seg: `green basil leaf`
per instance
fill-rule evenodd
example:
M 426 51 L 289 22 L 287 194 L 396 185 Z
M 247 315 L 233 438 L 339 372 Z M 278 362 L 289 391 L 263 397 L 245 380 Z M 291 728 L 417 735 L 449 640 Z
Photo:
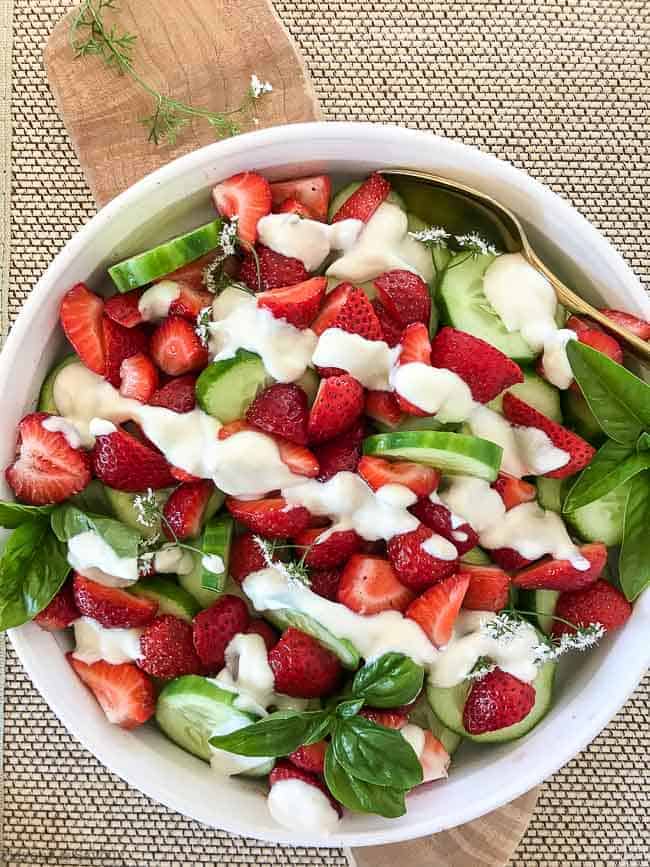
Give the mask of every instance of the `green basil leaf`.
M 619 576 L 622 589 L 627 599 L 633 601 L 650 583 L 650 471 L 645 471 L 634 478 L 631 483 L 625 510 L 623 538 L 619 561 Z
M 564 502 L 562 512 L 568 514 L 610 493 L 638 473 L 650 467 L 650 454 L 646 453 L 637 454 L 627 445 L 622 445 L 612 440 L 607 440 L 599 450 L 590 463 L 582 472 L 572 486 Z
M 640 436 L 636 444 L 636 452 L 645 452 L 650 451 L 650 432 L 644 431 Z
M 352 688 L 354 696 L 363 697 L 369 705 L 380 708 L 393 707 L 409 703 L 415 699 L 422 689 L 424 674 L 424 669 L 402 653 L 387 653 L 372 662 L 368 663 L 358 671 L 354 679 Z
M 24 523 L 30 522 L 41 518 L 46 519 L 51 513 L 55 506 L 36 506 L 26 505 L 10 501 L 0 501 L 0 526 L 9 529 L 14 529 Z
M 308 745 L 324 738 L 330 728 L 331 716 L 325 711 L 296 712 L 292 711 L 278 711 L 250 725 L 228 734 L 210 737 L 210 744 L 221 749 L 237 754 L 247 756 L 275 757 L 286 756 L 303 745 Z
M 97 479 L 93 479 L 84 490 L 70 498 L 68 503 L 76 507 L 86 513 L 90 513 L 109 517 L 113 516 L 113 511 L 108 499 L 105 486 Z
M 59 590 L 70 570 L 66 557 L 66 548 L 52 532 L 47 521 L 37 520 L 19 525 L 8 539 L 0 561 L 0 631 L 24 624 L 46 607 Z
M 363 717 L 357 717 L 337 722 L 332 738 L 332 746 L 336 760 L 348 773 L 359 779 L 372 784 L 406 790 L 422 782 L 422 767 L 412 747 L 399 732 L 371 722 Z
M 650 428 L 650 386 L 625 368 L 591 347 L 574 340 L 567 344 L 567 354 L 574 376 L 580 387 L 590 408 L 604 432 L 612 439 L 622 444 L 633 446 L 643 431 Z
M 339 718 L 346 719 L 357 715 L 365 703 L 363 698 L 358 699 L 354 699 L 342 702 L 338 706 L 336 710 L 336 714 Z
M 64 504 L 56 508 L 51 516 L 52 529 L 59 540 L 65 542 L 77 535 L 89 531 L 93 531 L 100 535 L 103 539 L 116 553 L 121 558 L 136 558 L 142 538 L 138 532 L 117 520 L 100 515 L 89 514 L 69 504 Z
M 349 774 L 344 767 L 337 762 L 331 744 L 325 755 L 324 775 L 327 785 L 333 796 L 348 809 L 356 812 L 377 814 L 387 818 L 396 818 L 404 815 L 406 811 L 404 791 L 390 787 L 378 786 L 361 780 Z

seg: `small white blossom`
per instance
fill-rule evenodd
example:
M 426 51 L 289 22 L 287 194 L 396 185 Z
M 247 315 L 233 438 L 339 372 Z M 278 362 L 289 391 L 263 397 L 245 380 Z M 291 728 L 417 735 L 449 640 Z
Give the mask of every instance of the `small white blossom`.
M 535 662 L 539 665 L 555 660 L 566 653 L 574 650 L 582 652 L 596 645 L 605 633 L 605 629 L 601 623 L 592 623 L 585 627 L 579 627 L 574 633 L 563 633 L 558 643 L 542 642 L 535 647 L 536 658 Z
M 221 230 L 219 238 L 219 243 L 223 256 L 227 257 L 235 254 L 237 242 L 238 220 L 238 216 L 234 215 L 229 221 L 225 222 Z
M 303 584 L 309 581 L 306 569 L 302 563 L 290 562 L 286 563 L 282 561 L 273 559 L 274 552 L 275 548 L 273 543 L 257 535 L 253 539 L 259 547 L 267 567 L 275 569 L 291 582 L 298 581 Z
M 197 317 L 195 331 L 203 346 L 207 347 L 210 334 L 209 327 L 212 321 L 212 308 L 208 306 L 200 310 Z
M 496 256 L 497 252 L 496 247 L 485 239 L 477 232 L 473 231 L 462 235 L 456 235 L 455 239 L 458 246 L 469 251 L 474 256 L 491 254 Z
M 474 681 L 476 680 L 480 680 L 489 674 L 496 670 L 497 666 L 486 659 L 482 657 L 476 664 L 472 670 L 467 674 L 465 679 Z
M 252 73 L 249 90 L 253 99 L 258 99 L 266 93 L 269 93 L 273 91 L 273 87 L 270 82 L 266 81 L 266 82 L 261 81 L 255 73 Z
M 452 236 L 442 226 L 432 226 L 425 229 L 414 232 L 409 232 L 410 237 L 416 240 L 427 244 L 431 246 L 440 247 L 447 247 L 447 240 Z
M 480 628 L 481 633 L 486 636 L 493 639 L 502 644 L 508 644 L 518 636 L 526 625 L 525 621 L 516 615 L 507 611 L 502 611 L 492 619 L 482 622 Z
M 145 527 L 154 527 L 160 516 L 160 508 L 153 490 L 149 487 L 145 494 L 139 494 L 135 496 L 133 503 L 136 513 L 136 519 L 138 523 Z

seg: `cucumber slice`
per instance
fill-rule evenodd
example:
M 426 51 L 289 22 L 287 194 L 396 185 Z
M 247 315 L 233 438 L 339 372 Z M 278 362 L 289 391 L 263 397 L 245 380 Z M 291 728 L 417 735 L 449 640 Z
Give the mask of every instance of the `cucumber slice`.
M 298 629 L 314 638 L 338 657 L 345 668 L 353 671 L 357 669 L 360 663 L 360 655 L 348 639 L 339 639 L 307 614 L 289 609 L 277 609 L 264 611 L 264 617 L 281 630 L 291 627 Z
M 248 408 L 258 393 L 270 385 L 273 381 L 266 371 L 260 356 L 243 349 L 238 349 L 234 357 L 209 364 L 201 373 L 196 384 L 196 397 L 201 408 L 224 424 L 243 418 Z
M 536 478 L 537 498 L 540 506 L 545 509 L 551 511 L 561 514 L 564 495 L 562 480 L 540 476 Z
M 201 563 L 201 557 L 193 553 L 194 567 L 191 572 L 184 574 L 179 574 L 178 579 L 179 585 L 191 595 L 197 602 L 201 608 L 207 608 L 216 602 L 221 594 L 216 590 L 204 588 L 202 583 L 203 575 L 203 567 Z
M 486 566 L 492 565 L 492 561 L 486 552 L 481 548 L 477 546 L 464 554 L 461 558 L 461 563 L 465 563 L 469 565 Z
M 560 595 L 559 591 L 547 590 L 531 590 L 527 591 L 521 591 L 520 602 L 521 610 L 537 612 L 533 619 L 544 634 L 548 635 L 551 633 L 554 621 L 552 616 L 555 611 L 558 599 Z
M 134 504 L 138 496 L 144 496 L 144 492 L 139 494 L 121 491 L 105 486 L 105 494 L 115 517 L 129 527 L 139 532 L 144 538 L 149 539 L 161 534 L 162 530 L 160 517 L 153 519 L 150 526 L 146 526 L 139 521 L 140 514 Z M 161 489 L 153 492 L 159 511 L 161 511 L 171 492 L 171 489 Z
M 58 409 L 54 400 L 54 387 L 55 381 L 60 371 L 71 363 L 80 362 L 79 358 L 76 354 L 72 353 L 66 356 L 51 369 L 43 383 L 40 391 L 37 406 L 37 411 L 54 414 L 58 414 Z
M 524 370 L 524 382 L 515 384 L 504 393 L 511 393 L 556 422 L 561 423 L 563 419 L 560 400 L 560 391 L 533 371 Z M 488 403 L 488 407 L 502 414 L 503 394 Z
M 508 332 L 500 319 L 491 309 L 483 290 L 483 278 L 486 270 L 496 257 L 489 255 L 473 257 L 465 253 L 459 253 L 452 258 L 444 274 L 440 285 L 439 298 L 442 320 L 462 331 L 467 332 L 488 342 L 513 359 L 521 363 L 530 363 L 535 359 L 536 354 L 518 332 Z
M 230 549 L 233 531 L 234 521 L 228 514 L 210 519 L 204 528 L 200 542 L 200 548 L 205 556 L 214 556 L 220 558 L 223 563 L 223 569 L 220 573 L 216 574 L 202 566 L 202 575 L 201 580 L 203 588 L 221 593 L 224 591 L 228 573 Z
M 341 207 L 353 193 L 357 191 L 361 185 L 363 181 L 355 181 L 349 183 L 336 193 L 331 202 L 328 211 L 328 222 L 331 222 L 333 218 Z M 402 210 L 406 211 L 406 206 L 402 197 L 396 192 L 391 190 L 386 200 L 391 203 L 398 205 Z
M 307 367 L 303 375 L 294 383 L 304 390 L 307 396 L 309 406 L 313 405 L 320 383 L 320 378 L 313 368 Z
M 582 539 L 589 542 L 602 542 L 609 547 L 621 544 L 623 537 L 624 513 L 631 482 L 629 480 L 601 498 L 568 514 L 563 514 L 563 519 L 577 534 Z
M 434 431 L 404 431 L 370 436 L 363 441 L 363 453 L 389 458 L 409 460 L 435 467 L 451 474 L 471 475 L 493 482 L 497 477 L 502 457 L 501 447 L 485 439 L 452 432 Z
M 431 731 L 436 738 L 440 741 L 450 756 L 456 750 L 462 740 L 462 736 L 453 731 L 445 726 L 435 714 L 429 703 L 425 690 L 424 689 L 415 703 L 408 712 L 409 722 Z
M 536 701 L 528 715 L 518 723 L 505 728 L 473 736 L 467 732 L 463 724 L 463 711 L 468 692 L 471 686 L 471 682 L 465 681 L 453 687 L 447 688 L 436 687 L 431 685 L 427 686 L 427 694 L 433 710 L 445 726 L 469 740 L 480 743 L 500 743 L 510 741 L 525 735 L 545 716 L 551 706 L 553 681 L 556 665 L 553 661 L 543 665 L 533 683 L 536 693 Z
M 113 265 L 108 271 L 119 292 L 124 293 L 152 282 L 203 256 L 218 246 L 223 222 L 220 218 L 184 234 L 172 239 L 147 251 Z
M 132 594 L 154 600 L 158 603 L 158 614 L 169 614 L 184 620 L 191 622 L 194 616 L 201 610 L 199 605 L 192 595 L 182 588 L 174 580 L 164 577 L 156 576 L 137 583 L 129 589 Z
M 603 443 L 606 437 L 589 406 L 581 393 L 577 393 L 571 388 L 562 393 L 562 407 L 568 426 L 593 445 L 597 446 Z

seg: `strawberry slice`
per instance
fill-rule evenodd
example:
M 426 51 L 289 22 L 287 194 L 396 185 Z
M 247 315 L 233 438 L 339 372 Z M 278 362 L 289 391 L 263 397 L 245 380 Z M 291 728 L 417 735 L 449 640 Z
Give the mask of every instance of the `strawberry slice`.
M 577 626 L 587 626 L 593 623 L 599 623 L 608 631 L 622 627 L 632 614 L 632 605 L 618 589 L 605 580 L 599 579 L 588 587 L 573 591 L 561 593 L 556 606 L 555 615 Z M 575 631 L 573 627 L 556 619 L 553 623 L 553 635 L 558 636 Z
M 570 458 L 566 465 L 543 475 L 551 478 L 563 478 L 574 475 L 584 468 L 591 460 L 595 453 L 595 449 L 581 437 L 555 422 L 549 419 L 538 411 L 510 393 L 506 393 L 503 398 L 503 411 L 506 417 L 512 424 L 539 428 L 548 436 L 556 447 L 569 453 Z
M 314 454 L 309 449 L 281 437 L 274 436 L 273 438 L 278 448 L 280 458 L 294 474 L 310 477 L 317 477 L 319 473 L 319 464 Z M 246 431 L 258 431 L 255 427 L 243 420 L 237 420 L 221 427 L 218 434 L 218 439 L 225 439 L 232 435 Z
M 365 398 L 365 404 L 364 411 L 367 416 L 391 428 L 397 427 L 403 419 L 403 414 L 394 394 L 392 392 L 378 391 L 367 391 Z
M 399 484 L 408 488 L 419 497 L 426 497 L 437 489 L 440 479 L 440 473 L 436 470 L 425 465 L 407 461 L 391 461 L 369 456 L 363 456 L 359 462 L 358 472 L 375 492 L 384 485 L 391 484 Z
M 24 417 L 19 424 L 16 459 L 5 471 L 6 480 L 19 501 L 33 505 L 44 505 L 62 502 L 85 488 L 91 478 L 90 458 L 86 452 L 71 446 L 62 432 L 47 430 L 42 424 L 48 417 L 48 413 L 33 413 Z
M 443 327 L 436 335 L 432 343 L 431 356 L 431 364 L 435 367 L 451 370 L 464 380 L 469 387 L 475 400 L 481 403 L 487 403 L 507 388 L 515 384 L 523 381 L 523 374 L 519 366 L 504 354 L 484 340 L 450 327 Z
M 120 394 L 125 397 L 133 399 L 146 403 L 154 396 L 158 386 L 158 371 L 149 357 L 143 353 L 138 353 L 123 360 L 120 367 Z
M 274 206 L 274 212 L 279 213 L 289 213 L 296 214 L 305 219 L 314 219 L 314 216 L 310 210 L 303 204 L 294 198 L 286 198 L 276 209 Z
M 244 283 L 255 292 L 283 288 L 304 282 L 309 279 L 309 274 L 301 260 L 284 256 L 263 245 L 256 245 L 257 262 L 251 251 L 246 251 L 240 267 L 239 280 Z
M 431 731 L 424 729 L 424 745 L 422 751 L 419 756 L 419 760 L 422 767 L 423 777 L 422 783 L 424 783 L 448 777 L 447 773 L 451 758 L 441 742 L 435 737 Z
M 160 388 L 155 391 L 148 402 L 151 406 L 161 406 L 178 413 L 184 413 L 192 411 L 196 405 L 195 387 L 196 377 L 189 374 L 171 379 Z
M 502 471 L 498 475 L 497 480 L 490 486 L 499 493 L 507 511 L 523 503 L 535 501 L 537 494 L 536 486 Z
M 477 735 L 505 728 L 520 722 L 529 714 L 535 703 L 536 694 L 533 686 L 497 668 L 479 680 L 473 683 L 467 697 L 463 712 L 463 725 L 470 734 Z
M 102 323 L 104 335 L 105 357 L 105 378 L 115 387 L 119 387 L 121 379 L 121 366 L 123 361 L 135 355 L 146 355 L 149 347 L 149 337 L 146 331 L 141 327 L 125 328 L 115 322 L 107 316 L 103 316 Z
M 225 652 L 228 645 L 237 634 L 245 632 L 250 622 L 250 616 L 245 602 L 237 596 L 227 594 L 222 596 L 212 605 L 195 616 L 193 623 L 193 639 L 196 652 L 204 666 L 215 671 L 222 669 L 225 663 Z
M 155 692 L 152 681 L 132 663 L 112 665 L 102 660 L 89 664 L 75 658 L 72 653 L 67 653 L 66 658 L 79 677 L 94 695 L 109 721 L 127 730 L 131 730 L 148 721 L 154 715 L 156 704 Z
M 246 417 L 248 423 L 272 435 L 280 436 L 298 445 L 307 445 L 308 402 L 306 393 L 298 385 L 278 383 L 266 389 L 257 396 L 249 407 Z
M 234 580 L 241 584 L 250 573 L 266 568 L 266 561 L 258 544 L 252 532 L 246 532 L 233 539 L 230 550 L 229 573 Z
M 609 357 L 619 364 L 623 364 L 623 351 L 618 341 L 610 335 L 605 333 L 597 324 L 588 320 L 584 320 L 574 315 L 567 320 L 566 328 L 576 331 L 579 341 L 601 352 Z
M 227 497 L 225 502 L 226 506 L 235 519 L 244 524 L 247 528 L 268 538 L 282 538 L 299 534 L 309 525 L 310 517 L 308 510 L 301 506 L 289 506 L 284 498 L 278 497 L 255 500 L 240 500 L 233 497 Z
M 215 489 L 213 482 L 206 480 L 202 480 L 182 484 L 168 497 L 163 510 L 163 530 L 168 539 L 175 541 L 198 537 L 203 526 L 206 510 Z
M 321 528 L 308 528 L 292 536 L 296 547 L 303 550 L 305 564 L 309 567 L 320 569 L 335 567 L 344 563 L 360 549 L 363 541 L 354 530 L 350 530 L 330 532 Z M 325 532 L 329 533 L 323 540 L 318 541 Z
M 92 453 L 92 463 L 95 476 L 109 486 L 121 491 L 140 492 L 148 488 L 157 489 L 173 486 L 174 480 L 167 462 L 161 453 L 150 448 L 123 430 L 97 437 Z
M 133 595 L 125 590 L 95 582 L 79 574 L 73 576 L 73 590 L 75 603 L 81 615 L 91 618 L 107 628 L 132 628 L 144 626 L 152 621 L 158 609 L 158 603 L 150 599 Z
M 391 317 L 386 309 L 379 299 L 375 298 L 371 302 L 376 315 L 381 327 L 384 341 L 392 348 L 399 344 L 403 330 L 403 326 L 396 320 Z
M 329 800 L 333 808 L 341 817 L 343 812 L 340 804 L 334 799 L 322 780 L 313 774 L 306 771 L 286 759 L 281 759 L 276 762 L 274 767 L 269 776 L 269 784 L 271 788 L 277 783 L 284 780 L 295 779 L 301 782 L 315 787 L 321 791 Z
M 185 675 L 203 673 L 203 667 L 194 647 L 192 625 L 186 621 L 171 615 L 162 615 L 154 619 L 144 630 L 140 638 L 141 657 L 137 662 L 138 666 L 153 677 L 166 680 Z
M 335 568 L 328 568 L 324 569 L 314 569 L 309 572 L 309 585 L 311 590 L 318 595 L 331 601 L 336 601 L 341 577 L 341 573 L 339 569 Z
M 519 552 L 512 548 L 508 547 L 502 547 L 502 548 L 490 550 L 490 555 L 496 564 L 504 570 L 510 572 L 514 572 L 527 567 L 531 565 L 534 561 L 522 556 Z
M 506 607 L 509 598 L 510 576 L 500 568 L 485 566 L 477 566 L 461 563 L 459 567 L 459 574 L 469 575 L 469 584 L 462 605 L 465 609 L 497 612 Z
M 389 182 L 378 173 L 374 173 L 343 203 L 330 222 L 334 223 L 346 219 L 357 219 L 367 223 L 378 208 L 387 198 L 391 190 Z
M 349 283 L 341 283 L 326 296 L 324 305 L 318 316 L 311 326 L 312 330 L 319 336 L 328 328 L 338 328 L 347 332 L 357 334 L 368 340 L 383 340 L 383 334 L 381 326 L 371 303 L 363 291 Z
M 86 367 L 100 375 L 104 375 L 105 365 L 104 333 L 102 323 L 104 304 L 103 300 L 88 289 L 84 283 L 78 283 L 69 290 L 63 298 L 60 309 L 61 324 L 67 338 Z
M 338 601 L 359 614 L 370 615 L 389 610 L 405 611 L 414 599 L 414 593 L 401 583 L 389 561 L 381 557 L 355 554 L 350 559 L 342 572 L 337 595 Z
M 408 716 L 405 712 L 397 710 L 385 710 L 368 707 L 364 707 L 359 711 L 359 715 L 378 725 L 395 730 L 399 730 L 405 727 L 408 723 Z
M 176 481 L 183 482 L 196 482 L 201 480 L 200 477 L 195 476 L 191 474 L 180 468 L 176 467 L 170 466 L 170 472 L 173 477 Z
M 300 747 L 288 756 L 290 762 L 299 768 L 310 773 L 317 774 L 322 774 L 324 770 L 325 755 L 329 744 L 326 740 L 321 740 L 314 743 Z
M 205 289 L 204 277 L 205 271 L 212 263 L 215 259 L 216 255 L 216 251 L 212 251 L 199 258 L 182 266 L 169 274 L 153 282 L 171 281 L 177 282 L 197 290 L 201 290 Z
M 269 664 L 274 674 L 276 691 L 283 694 L 303 698 L 318 698 L 332 693 L 337 687 L 341 678 L 341 666 L 337 656 L 317 642 L 314 638 L 295 628 L 288 628 L 270 652 L 268 658 Z
M 314 448 L 314 454 L 319 464 L 319 473 L 318 477 L 320 481 L 326 481 L 338 472 L 345 471 L 355 472 L 361 457 L 361 444 L 365 434 L 365 426 L 361 420 L 348 431 Z
M 452 636 L 453 628 L 470 582 L 468 574 L 452 574 L 430 587 L 407 608 L 405 616 L 415 621 L 422 629 L 430 640 L 438 647 L 442 647 L 449 643 Z
M 631 314 L 616 310 L 606 308 L 602 308 L 601 312 L 615 323 L 625 328 L 643 340 L 650 340 L 650 322 L 641 319 Z
M 362 414 L 364 405 L 364 389 L 356 379 L 348 374 L 331 377 L 321 380 L 316 397 L 310 411 L 308 422 L 308 434 L 310 442 L 319 443 L 328 440 L 350 429 Z
M 329 201 L 331 194 L 331 181 L 328 175 L 320 175 L 273 183 L 270 186 L 273 206 L 285 204 L 287 199 L 292 199 L 298 202 L 308 209 L 315 220 L 327 221 Z
M 279 635 L 275 631 L 268 622 L 260 618 L 254 618 L 250 622 L 245 631 L 246 634 L 258 634 L 263 639 L 268 653 L 273 648 L 279 639 Z
M 172 376 L 177 376 L 200 370 L 208 363 L 208 351 L 202 344 L 193 327 L 188 321 L 180 317 L 170 316 L 159 325 L 152 336 L 150 349 L 152 357 L 160 369 Z
M 145 289 L 137 289 L 124 294 L 119 293 L 107 299 L 104 303 L 104 314 L 118 324 L 126 328 L 133 328 L 143 323 L 144 321 L 139 309 L 139 302 Z
M 241 240 L 254 245 L 257 238 L 257 224 L 260 218 L 270 213 L 272 200 L 270 187 L 268 181 L 259 174 L 252 172 L 244 172 L 233 176 L 216 185 L 212 191 L 212 198 L 218 212 L 227 218 L 238 217 L 237 228 L 238 235 Z
M 458 565 L 458 559 L 445 560 L 431 555 L 423 546 L 435 535 L 428 527 L 420 525 L 416 530 L 394 536 L 388 543 L 387 548 L 388 556 L 401 582 L 411 589 L 417 592 L 424 589 L 454 573 Z
M 374 280 L 374 285 L 377 290 L 378 298 L 389 316 L 404 328 L 413 322 L 421 322 L 428 327 L 431 310 L 431 301 L 428 286 L 418 275 L 410 271 L 398 269 L 384 273 Z
M 423 323 L 413 323 L 406 328 L 403 332 L 401 340 L 401 350 L 399 358 L 399 364 L 402 365 L 410 363 L 419 363 L 431 365 L 431 343 L 428 329 Z
M 579 549 L 580 555 L 588 561 L 589 567 L 585 570 L 581 571 L 577 569 L 567 560 L 558 560 L 547 558 L 541 561 L 536 565 L 522 571 L 513 577 L 513 585 L 520 588 L 533 590 L 533 589 L 556 590 L 564 592 L 582 589 L 592 584 L 600 577 L 607 562 L 607 547 L 601 543 L 592 543 L 583 546 Z
M 171 303 L 169 310 L 169 315 L 182 317 L 195 324 L 196 319 L 201 310 L 212 305 L 214 297 L 211 293 L 203 289 L 196 288 L 188 284 L 180 283 L 180 295 Z
M 260 293 L 257 297 L 258 306 L 270 310 L 274 317 L 284 319 L 297 328 L 302 329 L 308 328 L 318 313 L 325 294 L 327 283 L 327 277 L 315 277 L 301 283 L 286 287 L 273 289 Z
M 457 550 L 460 557 L 478 545 L 478 535 L 472 527 L 466 522 L 460 523 L 452 517 L 451 511 L 441 503 L 435 503 L 426 497 L 420 499 L 409 510 L 425 525 L 452 543 Z
M 68 627 L 80 616 L 74 600 L 72 582 L 68 579 L 46 607 L 34 617 L 34 622 L 47 631 L 57 631 Z

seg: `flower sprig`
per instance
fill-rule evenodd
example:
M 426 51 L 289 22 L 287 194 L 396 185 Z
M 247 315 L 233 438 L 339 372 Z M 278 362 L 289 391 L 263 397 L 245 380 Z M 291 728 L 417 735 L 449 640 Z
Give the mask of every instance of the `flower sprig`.
M 267 567 L 275 569 L 281 573 L 289 581 L 297 581 L 303 584 L 309 584 L 309 576 L 307 568 L 304 562 L 304 554 L 300 561 L 292 561 L 286 562 L 274 559 L 274 556 L 279 547 L 276 543 L 263 538 L 259 535 L 255 535 L 254 540 L 259 548 Z

